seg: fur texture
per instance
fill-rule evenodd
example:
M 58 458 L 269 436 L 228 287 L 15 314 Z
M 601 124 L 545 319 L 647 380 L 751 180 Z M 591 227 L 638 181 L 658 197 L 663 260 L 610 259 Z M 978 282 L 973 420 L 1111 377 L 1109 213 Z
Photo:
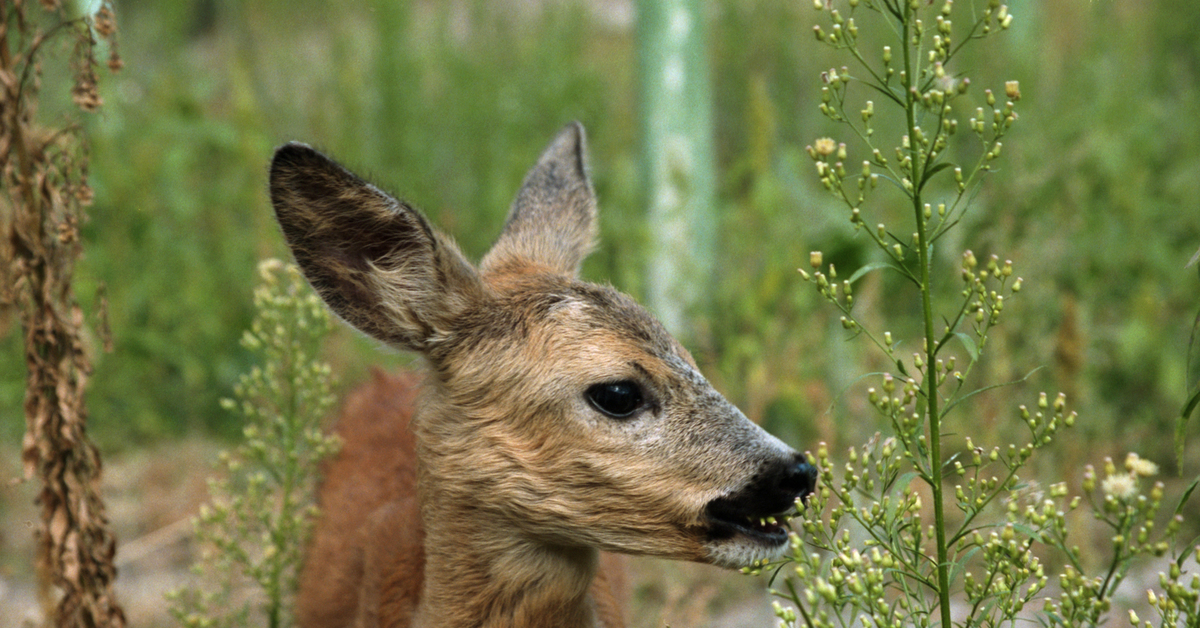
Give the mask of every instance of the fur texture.
M 402 427 L 413 401 L 413 380 L 376 375 L 370 390 L 351 400 L 341 420 L 348 447 L 330 466 L 321 497 L 325 518 L 316 534 L 302 589 L 304 626 L 494 626 L 531 627 L 620 625 L 621 575 L 605 552 L 656 556 L 736 567 L 779 555 L 786 548 L 786 529 L 763 519 L 787 512 L 812 489 L 816 471 L 799 454 L 753 424 L 709 385 L 686 350 L 643 308 L 611 287 L 582 282 L 576 271 L 595 240 L 596 203 L 588 176 L 583 128 L 572 123 L 554 139 L 525 179 L 501 236 L 477 269 L 413 207 L 382 192 L 306 146 L 291 143 L 278 151 L 271 170 L 272 201 L 283 232 L 305 276 L 338 316 L 376 339 L 423 354 L 429 368 L 410 428 Z

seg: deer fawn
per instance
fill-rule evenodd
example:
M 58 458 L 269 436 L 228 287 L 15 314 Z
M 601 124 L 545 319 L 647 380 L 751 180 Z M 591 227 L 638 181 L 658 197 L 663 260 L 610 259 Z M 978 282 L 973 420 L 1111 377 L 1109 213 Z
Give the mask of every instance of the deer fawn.
M 588 175 L 583 127 L 572 123 L 557 135 L 527 175 L 498 241 L 476 268 L 418 212 L 303 144 L 291 143 L 277 150 L 270 171 L 270 193 L 279 224 L 304 275 L 333 311 L 355 328 L 387 344 L 420 353 L 428 366 L 419 397 L 414 377 L 380 375 L 350 400 L 338 428 L 347 442 L 328 467 L 320 496 L 323 512 L 302 577 L 298 607 L 302 626 L 621 626 L 620 569 L 608 552 L 697 561 L 732 568 L 781 555 L 787 544 L 786 514 L 813 489 L 816 472 L 804 457 L 751 422 L 707 383 L 689 353 L 634 301 L 612 288 L 578 280 L 578 270 L 596 235 L 596 203 Z

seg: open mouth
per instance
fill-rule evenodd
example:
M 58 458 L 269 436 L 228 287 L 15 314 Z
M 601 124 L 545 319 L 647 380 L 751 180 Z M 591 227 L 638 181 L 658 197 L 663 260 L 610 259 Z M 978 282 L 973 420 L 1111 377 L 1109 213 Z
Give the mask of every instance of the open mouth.
M 741 535 L 766 545 L 777 546 L 787 542 L 791 515 L 779 512 L 768 515 L 746 515 L 730 501 L 718 499 L 708 504 L 707 513 L 711 523 L 710 537 L 714 539 L 723 539 Z
M 778 462 L 764 468 L 753 481 L 737 492 L 712 500 L 704 509 L 710 524 L 709 535 L 713 540 L 724 540 L 740 536 L 775 549 L 787 542 L 790 518 L 797 513 L 796 506 L 812 493 L 815 487 L 817 470 L 797 453 L 791 460 Z

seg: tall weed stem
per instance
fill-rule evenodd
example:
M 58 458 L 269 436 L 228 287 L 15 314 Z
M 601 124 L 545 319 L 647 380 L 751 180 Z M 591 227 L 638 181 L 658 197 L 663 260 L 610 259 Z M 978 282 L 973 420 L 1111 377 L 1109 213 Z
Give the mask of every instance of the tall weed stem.
M 916 120 L 917 112 L 916 89 L 913 78 L 918 73 L 913 61 L 913 46 L 909 45 L 914 18 L 914 5 L 910 2 L 904 5 L 904 17 L 901 21 L 904 57 L 903 83 L 905 94 L 905 112 L 909 141 L 909 155 L 913 165 L 913 177 L 911 194 L 917 238 L 917 251 L 924 332 L 925 364 L 935 364 L 937 351 L 934 338 L 934 314 L 931 290 L 931 250 L 923 208 L 923 195 L 927 173 L 923 166 L 924 159 L 918 142 L 913 140 L 920 136 Z M 930 462 L 928 482 L 933 496 L 934 520 L 936 543 L 939 609 L 943 626 L 951 626 L 950 613 L 949 555 L 945 530 L 945 521 L 942 452 L 941 419 L 937 378 L 927 376 L 924 381 L 925 391 L 924 405 L 929 427 Z
M 971 397 L 1003 385 L 965 386 L 1008 300 L 1022 290 L 1012 262 L 990 254 L 982 263 L 971 250 L 962 251 L 958 277 L 962 289 L 943 307 L 944 281 L 935 270 L 938 239 L 958 223 L 983 178 L 1001 154 L 1001 139 L 1017 119 L 1018 82 L 1006 81 L 1002 95 L 985 89 L 981 105 L 961 106 L 974 99 L 968 78 L 948 66 L 964 45 L 1008 28 L 1014 18 L 999 0 L 986 0 L 969 12 L 967 36 L 957 41 L 952 18 L 962 13 L 951 0 L 935 7 L 924 0 L 848 0 L 827 6 L 825 0 L 812 0 L 832 25 L 813 29 L 817 39 L 848 53 L 862 68 L 832 68 L 822 74 L 821 113 L 856 136 L 869 155 L 859 169 L 849 166 L 852 148 L 831 138 L 820 138 L 807 148 L 823 186 L 849 210 L 850 225 L 878 248 L 880 258 L 841 280 L 819 250 L 810 254 L 811 271 L 799 269 L 804 280 L 841 313 L 842 327 L 879 347 L 890 365 L 865 395 L 891 431 L 847 452 L 845 464 L 835 464 L 824 442 L 813 452 L 821 474 L 817 490 L 802 507 L 803 530 L 791 536 L 791 554 L 783 563 L 755 565 L 748 572 L 772 571 L 783 583 L 774 593 L 791 604 L 774 606 L 784 626 L 932 626 L 995 627 L 1029 619 L 1046 626 L 1093 626 L 1105 620 L 1115 592 L 1138 556 L 1173 557 L 1160 579 L 1163 595 L 1148 597 L 1166 627 L 1200 618 L 1200 576 L 1184 587 L 1185 561 L 1193 552 L 1172 549 L 1181 526 L 1180 507 L 1165 531 L 1155 532 L 1155 521 L 1164 496 L 1161 482 L 1143 494 L 1139 479 L 1155 475 L 1158 467 L 1130 453 L 1123 472 L 1107 458 L 1101 483 L 1090 466 L 1084 472 L 1083 494 L 1072 496 L 1065 482 L 1042 485 L 1019 477 L 1036 453 L 1077 420 L 1062 394 L 1039 393 L 1035 403 L 1015 409 L 1028 437 L 997 446 L 976 445 L 970 424 L 951 424 L 952 412 Z M 876 269 L 897 274 L 919 292 L 923 337 L 911 357 L 903 357 L 892 332 L 868 329 L 854 313 L 854 283 Z M 1068 516 L 1086 497 L 1102 524 L 1112 529 L 1110 557 L 1098 561 L 1101 575 L 1088 577 L 1080 549 L 1068 542 Z M 865 217 L 880 181 L 890 184 L 912 207 L 911 239 L 881 222 L 872 227 Z M 904 130 L 890 160 L 876 144 L 876 117 Z M 1046 592 L 1051 579 L 1043 556 L 1054 551 L 1061 567 L 1057 593 Z M 973 165 L 955 165 L 949 155 L 980 151 Z M 974 112 L 959 135 L 959 116 L 969 107 Z M 875 37 L 891 37 L 889 45 L 868 49 Z M 1134 626 L 1152 628 L 1152 624 L 1130 613 Z M 965 443 L 947 443 L 950 431 L 964 436 Z M 955 624 L 953 604 L 968 612 Z M 878 111 L 868 96 L 884 96 Z

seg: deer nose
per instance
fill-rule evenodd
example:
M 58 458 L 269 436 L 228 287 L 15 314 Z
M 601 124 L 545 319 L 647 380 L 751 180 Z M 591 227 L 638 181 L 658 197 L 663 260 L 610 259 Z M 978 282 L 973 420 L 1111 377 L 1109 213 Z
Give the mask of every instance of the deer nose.
M 779 477 L 777 486 L 782 491 L 801 499 L 806 498 L 814 491 L 818 473 L 816 467 L 809 463 L 804 454 L 795 453 L 792 462 Z

